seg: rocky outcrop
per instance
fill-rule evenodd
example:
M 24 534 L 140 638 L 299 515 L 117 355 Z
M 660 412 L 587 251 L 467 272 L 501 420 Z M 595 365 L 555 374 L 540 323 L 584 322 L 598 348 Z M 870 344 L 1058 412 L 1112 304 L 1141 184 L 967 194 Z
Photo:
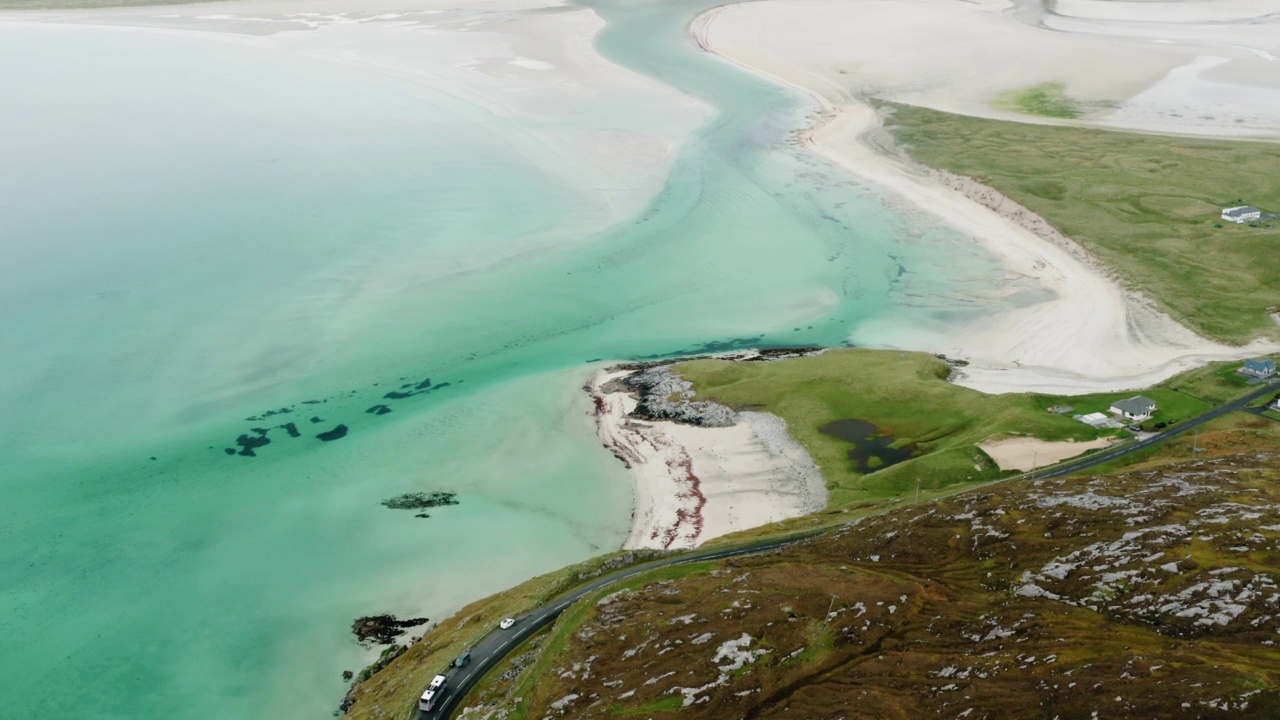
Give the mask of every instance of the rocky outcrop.
M 409 628 L 425 624 L 430 620 L 424 617 L 401 620 L 390 614 L 358 617 L 353 623 L 352 630 L 356 637 L 358 642 L 363 645 L 376 644 L 390 645 Z
M 637 397 L 637 405 L 630 416 L 635 418 L 654 421 L 663 420 L 703 427 L 729 427 L 737 423 L 737 413 L 729 407 L 707 400 L 698 401 L 692 399 L 695 394 L 692 384 L 671 371 L 668 365 L 648 368 L 614 380 L 604 386 L 604 392 L 629 391 Z

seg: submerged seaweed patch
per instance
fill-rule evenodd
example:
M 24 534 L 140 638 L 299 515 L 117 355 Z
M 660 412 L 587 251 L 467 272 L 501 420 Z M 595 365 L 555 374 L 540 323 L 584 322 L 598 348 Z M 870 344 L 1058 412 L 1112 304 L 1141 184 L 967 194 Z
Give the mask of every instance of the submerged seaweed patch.
M 400 377 L 398 390 L 382 393 L 382 399 L 401 400 L 431 393 L 452 386 L 450 382 L 435 383 L 429 378 Z M 269 444 L 267 434 L 271 428 L 253 427 L 247 433 L 240 435 L 234 443 L 241 448 L 226 447 L 223 452 L 229 456 L 256 457 L 255 449 Z M 331 429 L 314 435 L 317 439 L 327 442 L 343 438 L 348 434 L 349 428 L 346 424 L 340 423 Z M 294 405 L 266 411 L 245 419 L 250 422 L 257 422 L 269 417 L 295 412 Z M 358 389 L 324 398 L 303 400 L 299 405 L 316 405 L 328 403 L 331 399 L 357 396 L 364 394 Z M 383 402 L 367 407 L 364 413 L 377 416 L 392 413 L 392 408 Z M 290 438 L 298 438 L 304 436 L 296 422 L 290 422 L 275 427 L 285 430 Z M 316 414 L 309 418 L 310 424 L 321 424 L 326 421 Z M 373 383 L 371 387 L 377 388 L 380 383 Z M 252 437 L 249 433 L 255 434 L 259 437 Z
M 338 424 L 334 429 L 317 434 L 316 437 L 322 441 L 326 442 L 343 438 L 348 434 L 348 427 L 344 424 Z
M 720 353 L 758 348 L 763 346 L 764 335 L 752 336 L 754 337 L 734 338 L 722 341 L 711 341 L 701 345 L 665 353 L 637 357 L 639 361 L 659 360 Z
M 428 493 L 407 493 L 382 501 L 382 505 L 390 509 L 401 510 L 425 510 L 430 508 L 457 505 L 456 493 L 445 491 L 436 491 Z M 414 517 L 423 518 L 431 517 L 427 512 L 417 512 Z

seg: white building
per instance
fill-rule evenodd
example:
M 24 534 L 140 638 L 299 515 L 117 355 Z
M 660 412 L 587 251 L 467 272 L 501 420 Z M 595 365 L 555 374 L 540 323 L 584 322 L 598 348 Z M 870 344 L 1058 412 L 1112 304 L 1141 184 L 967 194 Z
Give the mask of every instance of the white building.
M 1251 206 L 1241 206 L 1223 209 L 1221 217 L 1224 220 L 1240 224 L 1259 221 L 1262 214 L 1259 208 Z
M 1274 359 L 1252 359 L 1246 360 L 1242 367 L 1238 371 L 1239 374 L 1252 378 L 1264 380 L 1274 377 L 1277 373 L 1277 365 Z
M 1157 408 L 1156 402 L 1143 396 L 1137 396 L 1132 398 L 1115 402 L 1110 408 L 1110 412 L 1134 422 L 1140 422 L 1151 418 Z

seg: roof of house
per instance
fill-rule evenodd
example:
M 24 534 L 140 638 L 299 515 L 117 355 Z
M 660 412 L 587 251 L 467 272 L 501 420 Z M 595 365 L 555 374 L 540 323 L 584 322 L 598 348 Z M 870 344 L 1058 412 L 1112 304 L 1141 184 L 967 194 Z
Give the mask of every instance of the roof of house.
M 1136 397 L 1124 400 L 1118 401 L 1112 404 L 1112 408 L 1116 409 L 1122 412 L 1135 415 L 1150 413 L 1156 409 L 1156 402 L 1144 396 L 1136 396 Z
M 1244 364 L 1244 368 L 1255 371 L 1270 372 L 1275 372 L 1277 366 L 1275 361 L 1271 359 L 1247 359 Z
M 1239 216 L 1261 212 L 1259 208 L 1251 206 L 1240 206 L 1238 207 L 1228 208 L 1224 209 L 1223 214 L 1229 216 Z

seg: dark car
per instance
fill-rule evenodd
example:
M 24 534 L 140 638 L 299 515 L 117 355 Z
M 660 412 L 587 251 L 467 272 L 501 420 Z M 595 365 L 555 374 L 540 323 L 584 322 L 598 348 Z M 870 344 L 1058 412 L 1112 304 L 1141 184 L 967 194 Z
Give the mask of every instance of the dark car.
M 470 651 L 464 652 L 453 661 L 452 665 L 456 668 L 460 668 L 466 665 L 470 662 L 471 656 Z

